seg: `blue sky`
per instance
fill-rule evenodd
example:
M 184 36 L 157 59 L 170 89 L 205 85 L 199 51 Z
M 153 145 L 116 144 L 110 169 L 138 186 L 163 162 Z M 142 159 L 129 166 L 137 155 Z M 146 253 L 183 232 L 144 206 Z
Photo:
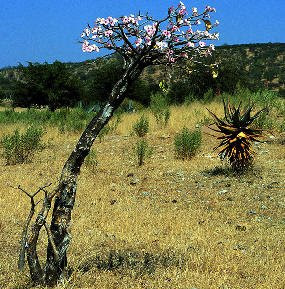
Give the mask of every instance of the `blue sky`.
M 0 0 L 0 67 L 11 66 L 30 61 L 35 62 L 52 62 L 56 60 L 64 62 L 75 62 L 93 58 L 98 55 L 82 53 L 79 42 L 80 34 L 87 23 L 91 23 L 98 17 L 127 15 L 139 11 L 144 12 L 149 11 L 149 13 L 157 17 L 165 15 L 168 7 L 176 4 L 180 1 L 170 0 L 158 0 L 154 1 L 144 0 L 135 0 L 131 1 L 123 0 L 9 0 Z M 194 6 L 203 9 L 207 4 L 216 8 L 217 12 L 211 17 L 220 20 L 220 25 L 217 29 L 220 34 L 220 40 L 217 44 L 229 44 L 275 42 L 285 42 L 285 19 L 284 15 L 285 7 L 285 0 L 183 0 L 184 4 L 189 8 Z

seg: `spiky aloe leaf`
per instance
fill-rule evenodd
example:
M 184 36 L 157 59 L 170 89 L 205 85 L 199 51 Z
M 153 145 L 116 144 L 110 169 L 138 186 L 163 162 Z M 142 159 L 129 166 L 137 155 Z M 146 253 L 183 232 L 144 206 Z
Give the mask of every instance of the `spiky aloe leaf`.
M 248 105 L 242 112 L 241 107 L 242 103 L 240 102 L 237 107 L 230 104 L 228 100 L 227 104 L 223 99 L 224 115 L 224 121 L 212 112 L 208 110 L 214 119 L 215 128 L 209 127 L 213 131 L 223 134 L 216 139 L 220 140 L 220 144 L 213 149 L 215 150 L 219 149 L 218 155 L 223 159 L 227 158 L 229 161 L 233 169 L 239 171 L 245 169 L 252 163 L 254 156 L 251 143 L 254 141 L 259 141 L 258 139 L 261 135 L 262 131 L 257 129 L 252 129 L 248 127 L 262 112 L 267 110 L 267 108 L 262 109 L 252 116 L 251 116 L 254 105 Z

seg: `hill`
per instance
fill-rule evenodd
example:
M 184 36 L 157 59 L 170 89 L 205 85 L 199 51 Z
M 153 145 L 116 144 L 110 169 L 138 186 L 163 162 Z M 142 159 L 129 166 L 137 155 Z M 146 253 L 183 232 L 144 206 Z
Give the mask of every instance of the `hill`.
M 229 74 L 230 73 L 232 78 L 236 78 L 242 75 L 242 78 L 246 80 L 243 85 L 256 90 L 263 88 L 278 91 L 280 95 L 285 96 L 285 43 L 262 43 L 259 44 L 225 45 L 216 47 L 216 50 L 212 60 L 227 66 L 225 73 Z M 93 71 L 99 67 L 107 58 L 98 58 L 93 61 L 87 61 L 75 63 L 66 63 L 72 72 L 79 77 L 85 87 L 88 81 L 94 77 Z M 7 67 L 0 69 L 0 98 L 10 98 L 13 94 L 15 85 L 15 81 L 20 79 L 19 71 L 17 67 Z M 150 67 L 143 75 L 142 77 L 157 84 L 158 80 L 156 71 L 161 68 L 155 68 Z M 222 72 L 219 77 L 226 77 Z M 230 72 L 228 69 L 230 66 Z M 189 81 L 194 81 L 190 79 Z

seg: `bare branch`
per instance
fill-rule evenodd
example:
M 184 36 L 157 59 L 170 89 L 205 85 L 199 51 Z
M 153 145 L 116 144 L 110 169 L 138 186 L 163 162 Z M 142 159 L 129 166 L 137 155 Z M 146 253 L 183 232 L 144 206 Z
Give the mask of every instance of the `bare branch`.
M 19 270 L 22 271 L 24 267 L 25 263 L 25 255 L 27 244 L 27 239 L 28 229 L 31 221 L 34 214 L 35 210 L 34 211 L 35 205 L 32 197 L 31 200 L 31 207 L 30 212 L 26 221 L 26 223 L 23 230 L 21 240 L 20 255 L 19 253 L 18 266 Z
M 53 183 L 49 183 L 49 184 L 43 186 L 39 188 L 36 192 L 32 194 L 28 192 L 19 185 L 16 188 L 11 186 L 12 188 L 17 189 L 18 189 L 24 193 L 30 198 L 31 206 L 29 214 L 25 223 L 25 225 L 22 233 L 20 245 L 20 250 L 18 262 L 18 267 L 21 272 L 24 268 L 25 262 L 26 251 L 29 246 L 28 237 L 28 232 L 32 218 L 33 218 L 35 211 L 35 207 L 43 200 L 39 200 L 36 204 L 34 199 L 38 194 L 39 192 L 43 191 L 45 194 L 45 200 L 49 199 L 49 203 L 55 194 L 55 192 L 54 192 L 50 195 L 48 195 L 48 192 L 44 189 L 48 187 Z

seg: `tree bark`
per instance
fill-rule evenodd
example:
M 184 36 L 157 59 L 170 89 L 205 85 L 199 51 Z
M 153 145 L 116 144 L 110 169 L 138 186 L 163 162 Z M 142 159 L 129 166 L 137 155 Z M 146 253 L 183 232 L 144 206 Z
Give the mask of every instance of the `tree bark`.
M 55 200 L 50 228 L 51 234 L 59 256 L 56 256 L 50 240 L 47 249 L 47 258 L 45 270 L 45 280 L 47 285 L 55 285 L 58 281 L 67 276 L 67 257 L 66 253 L 71 241 L 70 225 L 71 221 L 71 214 L 74 206 L 77 188 L 77 181 L 80 170 L 85 158 L 89 153 L 93 143 L 101 130 L 108 122 L 112 116 L 114 112 L 120 105 L 125 98 L 125 94 L 131 83 L 136 80 L 143 70 L 144 66 L 137 62 L 130 65 L 126 70 L 122 78 L 115 85 L 107 102 L 87 126 L 65 164 L 57 187 L 57 194 Z

